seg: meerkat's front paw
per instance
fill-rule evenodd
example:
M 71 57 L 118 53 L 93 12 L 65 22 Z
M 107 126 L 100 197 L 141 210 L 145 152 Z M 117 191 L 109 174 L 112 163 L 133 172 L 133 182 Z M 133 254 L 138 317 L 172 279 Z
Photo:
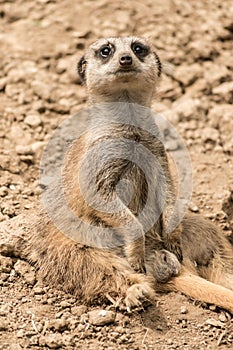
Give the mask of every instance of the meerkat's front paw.
M 143 301 L 151 301 L 155 297 L 155 293 L 153 289 L 148 285 L 150 284 L 135 284 L 128 288 L 127 293 L 125 300 L 126 308 L 127 306 L 127 311 L 130 312 L 132 308 L 138 307 L 142 306 Z
M 154 276 L 159 283 L 164 283 L 168 282 L 171 278 L 178 275 L 180 271 L 181 267 L 181 265 L 176 256 L 172 253 L 166 250 L 163 250 L 156 252 L 156 255 L 154 269 Z
M 134 270 L 135 272 L 140 273 L 144 273 L 145 275 L 146 271 L 146 270 L 144 258 L 139 257 L 137 256 L 133 256 L 135 257 L 130 257 L 129 256 L 128 261 L 130 265 Z

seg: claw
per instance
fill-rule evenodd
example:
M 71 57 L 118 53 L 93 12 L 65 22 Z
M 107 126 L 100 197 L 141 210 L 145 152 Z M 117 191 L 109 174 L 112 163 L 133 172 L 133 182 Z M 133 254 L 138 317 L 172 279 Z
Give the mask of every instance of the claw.
M 127 311 L 130 313 L 132 308 L 142 308 L 142 302 L 140 301 L 152 299 L 154 296 L 154 292 L 152 288 L 148 285 L 140 284 L 133 284 L 127 291 L 127 295 L 125 301 Z

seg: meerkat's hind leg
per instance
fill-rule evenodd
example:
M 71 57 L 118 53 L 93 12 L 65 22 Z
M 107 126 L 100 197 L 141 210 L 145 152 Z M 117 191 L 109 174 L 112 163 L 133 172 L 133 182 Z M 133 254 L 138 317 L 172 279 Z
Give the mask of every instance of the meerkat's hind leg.
M 214 304 L 219 307 L 221 307 L 229 311 L 233 314 L 233 291 L 226 288 L 218 284 L 216 284 L 198 276 L 189 272 L 189 271 L 184 268 L 179 276 L 175 277 L 164 286 L 168 288 L 167 290 L 175 291 L 179 291 L 188 296 L 193 298 L 210 304 Z
M 205 277 L 210 281 L 216 284 L 218 284 L 224 287 L 233 291 L 233 271 L 230 270 L 229 270 L 226 265 L 225 267 L 222 261 L 221 261 L 217 264 L 212 264 L 212 266 L 208 268 L 208 272 L 207 272 Z M 233 264 L 231 268 L 233 270 Z

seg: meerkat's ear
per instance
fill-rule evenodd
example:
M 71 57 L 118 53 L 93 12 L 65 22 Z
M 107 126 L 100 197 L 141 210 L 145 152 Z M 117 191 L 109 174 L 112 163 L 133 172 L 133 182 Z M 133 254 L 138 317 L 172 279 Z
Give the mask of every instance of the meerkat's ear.
M 78 73 L 82 81 L 86 81 L 85 80 L 86 64 L 87 62 L 84 56 L 82 56 L 78 63 L 77 67 Z

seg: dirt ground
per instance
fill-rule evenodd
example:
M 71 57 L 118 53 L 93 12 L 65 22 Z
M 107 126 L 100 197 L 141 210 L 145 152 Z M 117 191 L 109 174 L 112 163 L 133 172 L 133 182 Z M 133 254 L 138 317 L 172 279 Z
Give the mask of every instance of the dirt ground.
M 190 1 L 174 0 L 146 0 L 142 3 L 134 1 L 112 1 L 102 0 L 92 1 L 18 0 L 12 1 L 0 0 L 0 142 L 1 146 L 0 161 L 0 222 L 8 220 L 22 213 L 30 215 L 31 210 L 37 206 L 40 192 L 38 183 L 41 153 L 53 130 L 66 118 L 85 106 L 86 93 L 76 73 L 76 65 L 88 44 L 100 37 L 133 34 L 149 36 L 153 42 L 162 61 L 170 65 L 171 74 L 164 76 L 153 106 L 154 110 L 167 117 L 185 141 L 189 151 L 193 167 L 193 196 L 188 210 L 200 213 L 220 226 L 226 235 L 231 235 L 233 226 L 233 56 L 233 1 L 207 0 Z M 39 349 L 154 349 L 162 350 L 169 349 L 233 349 L 233 318 L 229 313 L 212 306 L 200 304 L 178 293 L 158 296 L 157 304 L 141 313 L 128 314 L 117 312 L 113 322 L 102 326 L 94 324 L 87 317 L 94 307 L 88 309 L 72 296 L 40 284 L 33 268 L 26 262 L 17 258 L 0 256 L 0 350 Z M 103 305 L 103 309 L 109 311 L 112 305 Z

